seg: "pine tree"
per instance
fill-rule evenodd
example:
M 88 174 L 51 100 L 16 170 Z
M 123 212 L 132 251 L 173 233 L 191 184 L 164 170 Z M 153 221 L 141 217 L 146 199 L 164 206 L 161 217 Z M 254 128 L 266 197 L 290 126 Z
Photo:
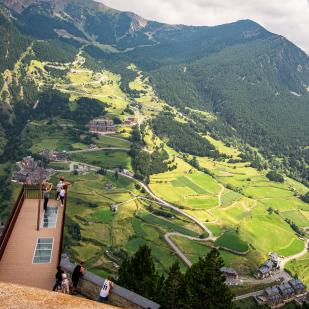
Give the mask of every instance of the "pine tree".
M 151 255 L 151 249 L 145 245 L 140 247 L 138 251 L 130 258 L 126 258 L 123 262 L 119 269 L 119 278 L 118 283 L 122 286 L 139 294 L 151 299 L 156 300 L 158 299 L 160 294 L 161 294 L 160 287 L 162 287 L 163 282 L 163 278 L 159 276 L 157 271 L 156 271 L 154 262 Z
M 187 270 L 185 277 L 186 295 L 182 295 L 186 301 L 185 308 L 200 309 L 215 309 L 219 308 L 224 309 L 230 309 L 235 307 L 232 302 L 233 296 L 228 286 L 225 285 L 225 279 L 220 269 L 224 264 L 218 250 L 214 249 L 205 257 L 200 258 L 198 262 L 194 264 L 191 268 Z
M 177 261 L 169 270 L 168 276 L 165 281 L 163 286 L 161 299 L 160 302 L 162 309 L 177 309 L 182 308 L 183 297 L 184 285 L 184 275 L 181 273 L 179 264 Z

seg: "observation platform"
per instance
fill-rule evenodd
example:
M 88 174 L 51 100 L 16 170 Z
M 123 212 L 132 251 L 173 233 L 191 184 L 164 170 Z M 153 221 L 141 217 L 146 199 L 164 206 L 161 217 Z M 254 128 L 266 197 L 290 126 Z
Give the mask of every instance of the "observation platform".
M 60 261 L 63 235 L 64 220 L 66 204 L 65 202 L 64 207 L 60 207 L 60 202 L 55 200 L 56 191 L 52 191 L 46 212 L 43 208 L 42 192 L 38 186 L 34 186 L 24 185 L 0 240 L 0 281 L 24 285 L 44 289 L 51 290 L 55 282 L 55 278 L 56 268 Z

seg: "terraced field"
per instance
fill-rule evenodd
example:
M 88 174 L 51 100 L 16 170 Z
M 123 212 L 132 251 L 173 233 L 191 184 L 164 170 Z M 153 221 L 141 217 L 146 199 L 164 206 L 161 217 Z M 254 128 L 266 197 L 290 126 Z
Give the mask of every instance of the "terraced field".
M 121 167 L 132 171 L 131 160 L 128 151 L 112 150 L 107 150 L 105 151 L 98 151 L 86 153 L 75 153 L 70 155 L 70 160 L 74 161 L 81 162 L 106 168 L 116 168 Z
M 157 265 L 161 271 L 165 271 L 177 259 L 163 239 L 163 235 L 168 232 L 175 231 L 192 236 L 197 236 L 200 231 L 194 224 L 185 218 L 170 211 L 162 210 L 155 204 L 138 200 L 135 196 L 144 196 L 141 192 L 137 190 L 132 182 L 122 177 L 116 181 L 112 176 L 105 176 L 92 173 L 82 176 L 68 174 L 65 179 L 72 183 L 68 202 L 67 215 L 80 226 L 82 240 L 77 244 L 69 247 L 68 251 L 77 259 L 84 259 L 88 268 L 99 274 L 116 273 L 117 268 L 126 251 L 133 254 L 141 244 L 148 244 L 152 249 Z M 110 209 L 110 205 L 119 205 L 118 210 L 114 215 Z M 106 183 L 113 183 L 114 188 L 110 190 L 106 188 Z
M 160 197 L 178 206 L 191 215 L 204 222 L 214 233 L 215 237 L 219 237 L 215 243 L 216 245 L 240 252 L 245 252 L 249 250 L 249 255 L 254 254 L 257 264 L 261 263 L 269 252 L 276 252 L 280 255 L 290 256 L 302 251 L 305 243 L 298 237 L 290 226 L 284 219 L 288 219 L 296 223 L 300 228 L 308 226 L 308 205 L 295 196 L 295 190 L 303 194 L 307 189 L 303 186 L 288 178 L 283 184 L 269 181 L 264 173 L 260 172 L 244 163 L 231 164 L 226 162 L 220 162 L 205 158 L 198 158 L 200 165 L 207 168 L 213 173 L 213 177 L 196 170 L 177 157 L 178 168 L 174 171 L 152 176 L 150 186 L 151 190 Z M 228 147 L 216 141 L 215 146 L 226 152 Z M 183 239 L 182 243 L 176 243 L 183 252 L 187 251 L 182 245 L 189 240 Z M 227 152 L 237 157 L 237 150 L 231 149 Z M 220 191 L 222 184 L 225 188 Z M 240 260 L 246 258 L 238 256 Z

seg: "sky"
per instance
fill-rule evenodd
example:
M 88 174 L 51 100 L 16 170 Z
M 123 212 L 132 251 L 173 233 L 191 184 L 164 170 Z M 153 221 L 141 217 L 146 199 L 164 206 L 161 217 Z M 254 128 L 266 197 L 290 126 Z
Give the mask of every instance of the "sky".
M 147 19 L 173 24 L 198 25 L 210 26 L 222 24 L 244 19 L 251 19 L 257 22 L 270 31 L 284 36 L 304 50 L 309 55 L 309 0 L 97 0 L 111 7 L 121 10 L 133 12 Z

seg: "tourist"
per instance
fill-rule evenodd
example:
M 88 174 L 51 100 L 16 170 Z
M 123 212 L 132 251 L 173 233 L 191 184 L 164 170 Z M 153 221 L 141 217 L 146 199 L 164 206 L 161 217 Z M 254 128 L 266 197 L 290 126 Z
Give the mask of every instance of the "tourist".
M 107 277 L 109 278 L 105 280 L 103 284 L 102 288 L 100 292 L 99 302 L 108 302 L 108 297 L 110 293 L 110 291 L 113 287 L 112 277 L 110 276 Z
M 73 286 L 72 294 L 76 294 L 76 291 L 81 277 L 83 276 L 84 272 L 85 271 L 83 266 L 83 262 L 81 261 L 75 268 L 72 274 L 72 278 Z
M 67 280 L 67 276 L 64 272 L 62 275 L 62 279 L 61 288 L 62 293 L 66 294 L 70 294 L 70 286 L 68 278 Z
M 62 175 L 59 179 L 59 181 L 56 187 L 56 199 L 59 200 L 60 198 L 60 192 L 64 185 L 64 178 Z
M 65 206 L 64 205 L 64 203 L 66 192 L 65 187 L 61 187 L 63 188 L 61 189 L 59 195 L 61 203 L 61 207 Z
M 47 182 L 45 182 L 43 183 L 44 191 L 44 195 L 43 193 L 44 199 L 44 211 L 48 210 L 47 209 L 48 204 L 50 196 L 50 192 L 52 189 L 53 185 Z
M 60 290 L 62 287 L 62 275 L 64 272 L 60 266 L 57 266 L 57 272 L 55 276 L 56 280 L 56 282 L 53 288 L 53 291 Z

